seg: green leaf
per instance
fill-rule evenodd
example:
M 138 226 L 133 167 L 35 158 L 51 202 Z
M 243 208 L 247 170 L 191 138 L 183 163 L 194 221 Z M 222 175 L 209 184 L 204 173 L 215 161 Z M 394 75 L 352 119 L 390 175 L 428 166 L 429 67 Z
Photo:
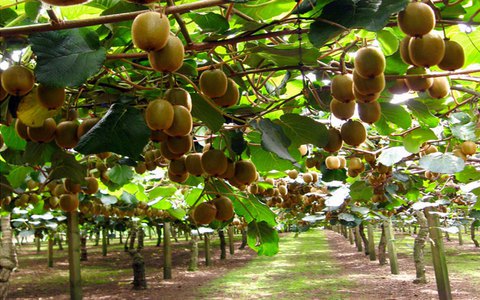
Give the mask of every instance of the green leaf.
M 393 104 L 386 102 L 380 102 L 382 115 L 387 121 L 395 124 L 404 129 L 408 129 L 412 123 L 411 115 L 405 109 L 405 108 L 400 105 Z
M 233 197 L 232 201 L 234 205 L 235 211 L 239 216 L 243 216 L 248 223 L 255 220 L 255 221 L 259 222 L 261 221 L 266 223 L 270 226 L 273 227 L 277 225 L 275 218 L 276 218 L 276 214 L 272 212 L 270 208 L 261 202 L 259 200 L 256 196 L 249 194 L 248 198 L 244 197 Z
M 25 13 L 28 17 L 30 19 L 35 20 L 40 12 L 42 7 L 42 3 L 37 1 L 29 1 L 25 3 Z
M 76 161 L 75 157 L 62 151 L 54 153 L 52 157 L 52 163 L 51 172 L 49 178 L 52 179 L 58 179 L 69 178 L 76 182 L 82 182 L 84 179 L 86 173 L 87 175 L 87 170 L 85 166 Z
M 26 180 L 27 175 L 34 171 L 34 169 L 30 167 L 22 166 L 20 166 L 15 168 L 5 177 L 9 180 L 8 181 L 13 188 L 17 188 L 21 186 Z
M 350 188 L 350 197 L 355 201 L 363 201 L 365 202 L 370 200 L 374 193 L 373 188 L 373 187 L 369 185 L 364 181 L 357 181 L 351 185 Z
M 100 197 L 99 197 L 103 205 L 112 205 L 117 203 L 118 201 L 118 199 L 114 196 L 106 194 L 100 194 Z M 122 199 L 131 197 L 135 197 L 132 195 L 128 193 L 124 192 L 123 192 L 121 196 Z
M 291 155 L 288 151 L 288 147 L 290 146 L 291 142 L 284 132 L 281 126 L 274 123 L 268 119 L 261 119 L 251 125 L 262 133 L 262 148 L 270 152 L 277 154 L 281 158 L 289 161 L 293 163 L 297 166 L 299 166 L 295 159 Z
M 252 162 L 255 164 L 257 171 L 262 172 L 267 172 L 273 170 L 279 170 L 279 171 L 292 169 L 293 167 L 291 162 L 280 158 L 275 154 L 271 152 L 266 151 L 260 146 L 256 146 L 250 145 L 249 148 Z
M 309 117 L 303 116 L 296 114 L 285 114 L 280 117 L 282 127 L 289 138 L 297 145 L 308 144 L 312 144 L 318 147 L 322 147 L 326 145 L 328 138 L 328 131 L 325 125 L 316 121 Z
M 221 34 L 225 32 L 229 29 L 229 24 L 227 20 L 222 16 L 218 14 L 211 12 L 206 13 L 191 13 L 188 15 L 192 20 L 194 22 L 201 28 L 203 33 L 208 33 L 212 32 Z
M 419 101 L 412 99 L 406 103 L 408 107 L 417 118 L 420 123 L 426 126 L 430 127 L 434 127 L 438 126 L 439 122 L 439 118 L 438 118 L 433 115 L 425 104 Z
M 9 126 L 2 126 L 0 127 L 0 131 L 3 137 L 6 146 L 11 149 L 14 150 L 24 150 L 26 146 L 26 141 L 19 136 L 16 132 L 15 127 L 15 122 L 11 122 L 13 123 Z
M 199 202 L 199 197 L 202 195 L 203 189 L 199 188 L 192 188 L 188 193 L 185 198 L 185 203 L 186 201 L 187 205 L 191 207 L 195 205 L 198 200 Z
M 377 159 L 377 163 L 378 162 L 386 166 L 391 166 L 400 161 L 404 158 L 410 156 L 411 154 L 410 152 L 406 151 L 404 147 L 402 146 L 397 146 L 399 147 L 394 147 L 383 150 Z
M 421 145 L 425 142 L 429 140 L 433 140 L 437 139 L 437 137 L 433 131 L 429 129 L 418 128 L 414 130 L 405 135 L 403 139 L 403 143 L 406 150 L 412 153 L 418 153 L 420 150 Z
M 254 53 L 267 60 L 273 63 L 277 66 L 289 66 L 298 64 L 300 61 L 300 56 L 299 47 L 298 43 L 294 44 L 267 45 L 261 44 L 249 44 L 254 47 L 248 47 L 249 52 Z M 317 58 L 319 55 L 319 49 L 314 47 L 308 46 L 302 46 L 302 63 L 309 65 L 313 65 L 317 64 Z
M 127 156 L 133 159 L 138 159 L 149 139 L 150 135 L 150 131 L 146 124 L 143 116 L 140 110 L 121 104 L 116 103 L 112 105 L 106 115 L 86 134 L 81 138 L 75 150 L 83 154 L 90 154 L 106 152 L 113 152 L 118 154 Z
M 229 140 L 230 146 L 233 152 L 238 155 L 241 155 L 246 148 L 247 147 L 247 143 L 244 138 L 243 133 L 242 131 L 238 130 L 234 131 L 229 131 L 225 132 L 225 136 L 229 138 Z
M 182 208 L 171 208 L 167 210 L 167 211 L 171 216 L 179 220 L 182 220 L 186 215 L 186 211 Z
M 155 199 L 159 197 L 170 197 L 174 195 L 177 190 L 178 189 L 173 186 L 160 186 L 155 188 L 148 193 L 148 198 L 151 200 Z
M 27 163 L 34 165 L 41 165 L 51 161 L 52 155 L 57 151 L 62 151 L 54 142 L 48 143 L 44 143 L 28 142 L 24 153 L 23 157 Z
M 107 171 L 107 175 L 108 175 L 111 181 L 119 185 L 123 185 L 130 182 L 133 177 L 134 172 L 133 171 L 131 167 L 124 165 L 115 165 L 115 166 Z
M 473 166 L 467 165 L 461 172 L 455 173 L 455 176 L 456 180 L 462 183 L 468 183 L 480 180 L 480 171 L 479 171 Z
M 85 27 L 80 29 L 74 29 L 36 33 L 31 34 L 29 39 L 36 57 L 37 64 L 35 69 L 35 73 L 37 81 L 48 86 L 78 86 L 84 83 L 91 76 L 98 72 L 102 66 L 106 58 L 106 50 L 100 46 L 99 38 L 95 32 Z
M 446 174 L 452 174 L 463 171 L 465 165 L 464 160 L 450 153 L 445 153 L 435 152 L 422 157 L 419 161 L 419 166 L 423 168 L 432 172 Z
M 453 135 L 457 138 L 463 140 L 476 140 L 478 135 L 477 132 L 478 132 L 477 123 L 475 122 L 467 122 L 469 123 L 451 125 L 450 128 L 452 132 Z
M 380 45 L 380 47 L 384 55 L 387 56 L 393 55 L 398 49 L 399 47 L 399 41 L 390 28 L 386 28 L 377 33 L 377 39 Z
M 168 210 L 172 208 L 172 203 L 166 198 L 158 198 L 148 203 L 149 204 L 147 205 L 160 210 Z
M 249 247 L 258 253 L 258 255 L 272 256 L 278 253 L 279 248 L 278 246 L 279 238 L 278 233 L 275 229 L 271 227 L 265 222 L 257 222 L 253 221 L 248 224 L 247 236 L 247 240 Z
M 212 131 L 214 133 L 221 129 L 225 121 L 224 117 L 216 110 L 200 95 L 196 93 L 191 93 L 192 103 L 192 116 L 204 122 L 206 126 L 208 126 Z M 212 105 L 216 105 L 214 103 L 210 101 Z

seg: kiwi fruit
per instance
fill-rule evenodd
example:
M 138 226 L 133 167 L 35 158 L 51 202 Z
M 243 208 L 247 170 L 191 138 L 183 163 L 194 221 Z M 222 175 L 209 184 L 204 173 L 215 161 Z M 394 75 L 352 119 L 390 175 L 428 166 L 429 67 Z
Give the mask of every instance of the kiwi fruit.
M 80 4 L 81 4 L 86 2 L 90 0 L 40 0 L 43 2 L 50 5 L 57 6 L 68 6 Z
M 4 143 L 4 139 L 2 134 L 0 132 L 0 149 L 3 147 Z
M 204 171 L 208 174 L 213 176 L 217 176 L 224 173 L 227 169 L 228 165 L 227 157 L 225 155 L 223 151 L 215 149 L 211 149 L 205 152 L 204 152 L 201 158 L 202 167 Z
M 332 99 L 330 103 L 330 112 L 337 118 L 342 120 L 346 120 L 352 117 L 354 113 L 355 109 L 355 101 L 345 102 L 338 101 L 337 99 L 333 98 Z
M 464 141 L 466 142 L 462 142 L 460 146 L 461 151 L 466 155 L 472 155 L 476 153 L 477 146 L 475 142 L 471 141 Z
M 15 126 L 15 130 L 19 137 L 20 137 L 25 140 L 30 141 L 30 138 L 28 134 L 28 126 L 25 125 L 20 119 L 16 119 Z
M 165 133 L 170 136 L 183 136 L 188 135 L 191 131 L 193 126 L 193 122 L 192 117 L 189 110 L 183 106 L 179 105 L 173 105 L 173 122 L 169 128 L 165 129 Z
M 9 94 L 8 93 L 3 87 L 1 83 L 2 72 L 0 72 L 0 103 L 5 99 L 6 99 Z
M 364 165 L 361 159 L 362 158 L 357 157 L 353 156 L 355 157 L 351 157 L 348 162 L 348 168 L 352 170 L 360 170 L 364 169 Z
M 77 132 L 77 136 L 79 139 L 84 135 L 98 123 L 100 119 L 98 118 L 89 118 L 91 119 L 86 119 L 82 121 L 82 122 L 78 127 Z
M 145 162 L 139 161 L 141 162 L 139 162 L 135 165 L 134 169 L 137 174 L 143 174 L 147 171 L 147 167 Z
M 332 78 L 331 85 L 331 93 L 333 97 L 339 101 L 347 103 L 353 101 L 355 97 L 354 97 L 352 89 L 353 89 L 353 80 L 351 74 L 343 74 L 341 75 L 337 75 Z
M 216 208 L 216 212 L 215 219 L 219 221 L 226 221 L 231 219 L 234 215 L 234 210 L 232 201 L 228 198 L 224 196 L 218 196 L 212 200 L 212 202 Z
M 46 108 L 50 110 L 54 110 L 60 108 L 64 103 L 66 94 L 65 93 L 65 87 L 51 87 L 40 84 L 36 90 L 37 97 L 41 105 Z
M 298 171 L 296 170 L 291 170 L 287 171 L 287 175 L 290 177 L 288 178 L 295 179 L 298 177 Z
M 73 148 L 77 145 L 79 140 L 77 135 L 77 131 L 79 126 L 77 122 L 73 121 L 63 121 L 58 124 L 56 128 L 55 137 L 55 141 L 58 146 L 62 148 Z
M 334 170 L 339 169 L 341 164 L 340 160 L 335 156 L 328 156 L 325 160 L 325 164 L 327 168 L 327 169 Z
M 364 47 L 357 51 L 354 62 L 355 72 L 356 70 L 357 74 L 365 78 L 373 78 L 383 73 L 385 69 L 386 63 L 385 57 L 380 49 L 375 47 Z
M 74 193 L 79 193 L 81 190 L 81 184 L 79 183 L 74 182 L 72 179 L 68 178 L 66 178 L 63 184 L 64 184 L 64 189 L 69 193 L 76 194 Z
M 184 136 L 180 136 L 176 137 L 168 136 L 166 143 L 168 148 L 172 153 L 179 154 L 183 154 L 187 153 L 191 149 L 193 145 L 193 141 L 191 136 L 190 135 L 186 135 Z
M 86 177 L 85 180 L 86 184 L 83 190 L 85 194 L 95 194 L 98 190 L 99 187 L 97 179 L 94 177 Z
M 344 142 L 349 145 L 353 146 L 357 146 L 363 143 L 366 139 L 366 130 L 362 123 L 358 121 L 350 120 L 349 120 L 343 124 L 341 128 L 341 136 Z
M 167 140 L 168 136 L 164 131 L 160 130 L 152 130 L 150 136 L 150 140 L 152 140 L 154 142 L 163 142 Z
M 328 129 L 327 144 L 323 147 L 325 151 L 332 153 L 337 151 L 341 149 L 343 142 L 342 138 L 341 133 L 338 129 L 332 127 Z
M 407 87 L 406 80 L 404 79 L 396 79 L 395 82 L 388 90 L 391 94 L 403 94 L 408 92 L 409 90 L 408 85 Z
M 172 126 L 174 118 L 174 106 L 169 102 L 165 100 L 161 99 L 156 99 L 158 100 L 151 101 L 148 105 L 145 112 L 145 120 L 148 127 L 152 130 L 164 130 L 169 128 Z
M 403 62 L 409 65 L 414 65 L 413 61 L 411 60 L 409 52 L 409 48 L 410 40 L 413 39 L 409 36 L 405 36 L 400 42 L 399 48 L 400 52 L 400 55 Z
M 358 113 L 360 120 L 366 123 L 371 124 L 376 122 L 380 119 L 381 115 L 381 108 L 380 104 L 376 101 L 371 101 L 373 102 L 362 103 L 358 103 Z
M 162 72 L 174 72 L 181 68 L 183 64 L 184 56 L 184 47 L 180 39 L 176 36 L 170 35 L 166 46 L 159 50 L 149 52 L 148 57 L 151 67 L 157 71 Z
M 371 102 L 376 100 L 380 97 L 380 93 L 374 93 L 365 95 L 357 91 L 357 90 L 354 86 L 353 92 L 355 96 L 357 104 L 358 103 L 366 103 Z
M 158 51 L 166 46 L 170 36 L 170 25 L 169 20 L 166 15 L 153 11 L 149 11 L 140 14 L 134 18 L 131 28 L 131 34 L 133 43 L 136 47 L 145 51 Z
M 56 123 L 54 119 L 53 118 L 50 118 L 46 119 L 41 127 L 28 127 L 27 131 L 30 139 L 35 142 L 42 143 L 47 143 L 51 141 L 55 138 L 56 126 L 57 128 Z
M 188 179 L 189 175 L 188 173 L 180 174 L 173 174 L 169 169 L 168 174 L 169 180 L 173 182 L 179 183 L 183 183 Z
M 170 160 L 174 159 L 178 159 L 184 154 L 182 153 L 174 153 L 171 151 L 170 150 L 167 144 L 167 142 L 163 142 L 161 143 L 160 144 L 160 150 L 161 156 L 165 158 Z
M 189 173 L 195 176 L 201 176 L 204 172 L 202 165 L 202 154 L 200 153 L 192 153 L 187 156 L 186 155 L 185 164 L 186 168 Z
M 235 162 L 230 159 L 227 159 L 227 169 L 222 174 L 218 175 L 218 177 L 226 179 L 229 179 L 235 176 Z
M 298 152 L 299 150 L 300 154 L 302 157 L 308 154 L 308 146 L 305 144 L 300 145 L 298 148 Z
M 465 62 L 465 55 L 463 47 L 459 43 L 455 41 L 449 40 L 444 40 L 445 48 L 445 52 L 442 60 L 438 63 L 438 67 L 443 70 L 449 71 L 453 71 L 462 68 Z
M 4 90 L 10 94 L 17 96 L 21 96 L 25 95 L 33 89 L 35 81 L 35 78 L 33 72 L 27 68 L 19 65 L 13 65 L 6 69 L 1 75 L 1 83 Z
M 250 184 L 256 180 L 257 174 L 255 165 L 250 161 L 246 160 L 240 160 L 235 163 L 235 174 L 234 178 L 239 182 L 242 184 L 246 185 Z
M 421 37 L 413 38 L 410 40 L 409 47 L 409 55 L 412 62 L 417 66 L 430 67 L 436 65 L 441 62 L 445 52 L 445 45 L 444 41 L 440 35 L 433 31 Z
M 199 85 L 202 92 L 204 94 L 211 98 L 221 97 L 226 93 L 228 85 L 228 79 L 226 75 L 222 70 L 218 69 L 210 69 L 212 70 L 207 70 L 202 73 L 199 78 Z
M 450 90 L 450 86 L 447 78 L 445 77 L 435 77 L 437 78 L 433 78 L 433 82 L 432 86 L 426 90 L 430 97 L 438 99 L 444 98 L 445 97 L 449 94 Z
M 415 91 L 425 91 L 431 87 L 433 83 L 433 78 L 410 77 L 409 77 L 406 78 L 406 83 L 409 89 Z M 428 74 L 428 72 L 426 68 L 422 67 L 410 67 L 407 71 L 406 75 L 424 75 Z
M 104 160 L 110 157 L 112 153 L 110 152 L 100 152 L 102 153 L 97 153 L 96 156 L 100 159 Z
M 404 10 L 398 13 L 397 22 L 400 29 L 406 34 L 410 36 L 417 37 L 422 36 L 432 31 L 436 24 L 434 11 L 430 6 L 424 3 L 420 2 L 410 2 Z
M 79 205 L 79 200 L 77 195 L 75 194 L 63 194 L 60 196 L 60 200 L 59 204 L 61 209 L 65 212 L 72 212 L 76 211 Z
M 467 161 L 467 157 L 463 152 L 461 149 L 462 148 L 455 148 L 454 150 L 453 148 L 452 154 L 460 158 L 464 161 Z
M 217 213 L 217 209 L 215 205 L 213 203 L 209 202 L 203 202 L 196 206 L 193 213 L 193 217 L 194 221 L 198 224 L 208 224 L 212 222 L 215 218 Z
M 188 109 L 190 112 L 192 108 L 192 103 L 190 94 L 184 89 L 183 88 L 175 87 L 177 88 L 172 88 L 168 89 L 165 93 L 165 99 L 173 105 L 181 105 Z
M 383 73 L 375 77 L 371 78 L 365 78 L 360 75 L 354 69 L 353 76 L 354 88 L 360 93 L 366 95 L 378 93 L 382 92 L 385 87 L 385 78 L 383 74 Z
M 183 156 L 178 159 L 174 160 L 171 160 L 169 164 L 168 171 L 173 174 L 178 175 L 182 175 L 188 172 L 186 168 L 186 162 L 185 164 L 186 158 L 187 157 Z
M 229 78 L 228 77 L 227 84 L 227 88 L 225 94 L 219 97 L 213 98 L 213 100 L 218 106 L 225 107 L 230 107 L 234 105 L 238 102 L 240 94 L 237 85 L 233 79 Z
M 316 157 L 307 157 L 305 161 L 305 165 L 307 168 L 311 168 L 315 167 L 318 160 Z

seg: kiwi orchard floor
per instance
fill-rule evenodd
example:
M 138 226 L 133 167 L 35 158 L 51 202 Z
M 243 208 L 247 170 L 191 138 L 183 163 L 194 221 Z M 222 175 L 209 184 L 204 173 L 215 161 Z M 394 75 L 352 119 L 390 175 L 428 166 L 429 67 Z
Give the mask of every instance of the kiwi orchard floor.
M 413 240 L 408 234 L 397 234 L 399 257 L 400 275 L 390 275 L 389 266 L 379 266 L 377 262 L 372 262 L 341 236 L 331 231 L 311 230 L 296 237 L 292 234 L 282 234 L 279 254 L 274 257 L 259 257 L 251 250 L 237 250 L 234 256 L 227 255 L 227 260 L 219 261 L 218 240 L 214 241 L 214 267 L 205 267 L 202 261 L 197 272 L 186 272 L 189 257 L 188 242 L 174 243 L 174 268 L 172 280 L 163 280 L 161 271 L 162 257 L 161 251 L 153 245 L 155 240 L 146 240 L 146 247 L 142 251 L 146 262 L 149 290 L 132 291 L 130 287 L 131 279 L 130 258 L 116 240 L 111 242 L 107 258 L 101 256 L 101 247 L 91 245 L 89 249 L 89 261 L 83 263 L 82 277 L 84 281 L 84 299 L 91 299 L 361 299 L 437 299 L 432 266 L 426 266 L 430 282 L 425 285 L 412 284 L 415 272 L 411 256 Z M 19 254 L 20 269 L 12 276 L 9 299 L 68 299 L 68 268 L 65 250 L 55 252 L 55 269 L 46 268 L 46 252 L 36 254 L 33 246 L 24 246 Z M 480 300 L 480 249 L 474 249 L 471 243 L 460 247 L 455 240 L 446 243 L 452 289 L 454 299 Z M 427 250 L 427 263 L 430 258 Z M 200 258 L 204 257 L 200 249 Z

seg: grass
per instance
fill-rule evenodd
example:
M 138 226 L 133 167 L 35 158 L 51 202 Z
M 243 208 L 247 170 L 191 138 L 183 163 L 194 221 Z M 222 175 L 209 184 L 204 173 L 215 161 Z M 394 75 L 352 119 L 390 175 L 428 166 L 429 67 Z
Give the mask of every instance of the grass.
M 331 256 L 324 231 L 318 230 L 310 230 L 295 238 L 293 234 L 289 234 L 281 238 L 280 245 L 280 251 L 275 257 L 257 257 L 243 267 L 231 271 L 200 289 L 201 298 L 215 299 L 214 295 L 219 295 L 219 298 L 252 299 L 258 298 L 267 299 L 310 299 L 321 292 L 322 299 L 342 299 L 342 294 L 345 294 L 345 289 L 354 286 L 354 283 L 345 277 L 339 275 L 340 271 L 339 267 Z

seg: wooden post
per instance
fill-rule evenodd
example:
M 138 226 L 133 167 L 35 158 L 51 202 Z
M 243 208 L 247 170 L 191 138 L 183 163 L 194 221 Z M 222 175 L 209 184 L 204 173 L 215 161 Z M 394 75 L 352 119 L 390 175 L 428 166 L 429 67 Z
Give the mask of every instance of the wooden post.
M 222 229 L 218 230 L 218 231 L 220 242 L 220 246 L 221 254 L 220 259 L 226 259 L 226 245 L 225 234 L 223 229 Z
M 172 277 L 172 257 L 171 240 L 171 236 L 170 223 L 168 222 L 164 222 L 164 246 L 163 244 L 164 252 L 164 269 L 163 267 L 164 275 L 164 279 L 171 279 Z
M 48 244 L 47 253 L 48 251 L 47 260 L 47 264 L 49 268 L 52 268 L 53 266 L 53 249 L 54 239 L 52 234 L 48 234 Z
M 425 208 L 425 213 L 427 218 L 429 229 L 431 244 L 431 249 L 436 281 L 437 285 L 437 289 L 440 300 L 448 300 L 452 299 L 451 290 L 449 279 L 445 253 L 444 249 L 443 236 L 442 232 L 440 228 L 440 223 L 438 215 L 434 211 L 431 207 L 427 207 L 429 208 Z
M 399 272 L 397 256 L 397 253 L 395 245 L 395 239 L 394 235 L 392 231 L 392 222 L 390 217 L 389 219 L 384 222 L 387 245 L 390 264 L 391 274 L 397 275 Z
M 425 244 L 428 238 L 428 234 L 429 230 L 428 227 L 427 220 L 422 210 L 415 213 L 419 227 L 417 236 L 416 236 L 414 244 L 414 250 L 413 254 L 416 271 L 416 279 L 412 282 L 416 283 L 423 284 L 427 283 L 427 279 L 425 275 L 425 269 L 424 248 Z
M 103 226 L 102 229 L 102 254 L 103 256 L 107 256 L 107 230 L 105 226 Z
M 204 233 L 204 242 L 205 258 L 205 262 L 206 266 L 210 266 L 212 264 L 211 260 L 210 249 L 210 238 L 208 233 Z
M 228 229 L 229 248 L 230 255 L 234 255 L 235 250 L 234 247 L 234 228 L 233 226 L 229 226 Z
M 69 265 L 70 299 L 74 300 L 78 300 L 82 299 L 82 284 L 81 280 L 80 259 L 80 241 L 79 220 L 78 211 L 67 213 L 67 235 L 68 243 Z
M 367 228 L 368 235 L 368 239 L 369 243 L 368 242 L 369 250 L 369 257 L 370 261 L 375 261 L 376 259 L 375 243 L 374 238 L 374 232 L 373 225 L 370 223 L 368 223 Z
M 354 243 L 354 238 L 353 231 L 351 227 L 349 227 L 348 232 L 348 236 L 350 244 L 353 245 Z
M 359 231 L 359 226 L 357 226 L 354 228 L 355 238 L 355 242 L 357 249 L 358 252 L 362 252 L 363 250 L 362 242 L 361 237 Z
M 196 235 L 192 235 L 190 243 L 191 245 L 191 254 L 188 269 L 188 271 L 196 271 L 198 268 L 198 242 L 197 237 Z
M 462 229 L 462 225 L 459 225 L 458 230 L 459 230 L 458 233 L 458 239 L 459 245 L 463 245 L 464 244 L 463 242 Z
M 41 240 L 39 236 L 37 236 L 35 237 L 36 247 L 36 252 L 37 254 L 40 253 L 41 249 Z

